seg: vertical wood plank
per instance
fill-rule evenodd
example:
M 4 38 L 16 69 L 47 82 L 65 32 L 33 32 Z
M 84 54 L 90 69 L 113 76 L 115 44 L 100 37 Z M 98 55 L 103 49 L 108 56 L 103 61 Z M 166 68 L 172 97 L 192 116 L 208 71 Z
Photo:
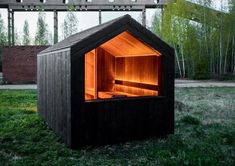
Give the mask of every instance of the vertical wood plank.
M 97 74 L 98 74 L 97 71 L 98 67 L 97 66 L 97 61 L 98 51 L 96 47 L 95 51 L 94 62 L 95 60 L 94 71 L 95 69 L 94 74 L 95 72 L 94 79 L 94 83 L 95 87 L 94 85 L 95 89 L 95 94 L 94 98 L 97 99 L 98 97 L 98 92 L 97 77 L 98 77 Z
M 162 71 L 163 73 L 162 64 L 162 56 L 158 56 L 157 64 L 157 68 L 158 74 L 157 73 L 158 81 L 158 88 L 159 86 L 158 90 L 159 88 L 158 92 L 158 96 L 162 96 L 163 95 L 162 90 Z
M 38 77 L 37 75 L 38 83 L 38 112 L 52 129 L 56 131 L 63 139 L 63 140 L 69 144 L 71 144 L 71 116 L 70 82 L 70 51 L 62 52 L 45 55 L 38 57 L 38 63 L 37 61 L 38 69 Z
M 66 134 L 65 132 L 67 144 L 70 146 L 71 144 L 71 118 L 70 120 L 71 113 L 71 109 L 70 107 L 71 103 L 70 98 L 71 94 L 70 89 L 70 78 L 71 80 L 70 73 L 70 53 L 68 50 L 65 54 L 66 67 L 65 68 L 65 75 L 66 93 L 65 91 L 66 95 L 66 111 L 67 109 L 66 114 Z

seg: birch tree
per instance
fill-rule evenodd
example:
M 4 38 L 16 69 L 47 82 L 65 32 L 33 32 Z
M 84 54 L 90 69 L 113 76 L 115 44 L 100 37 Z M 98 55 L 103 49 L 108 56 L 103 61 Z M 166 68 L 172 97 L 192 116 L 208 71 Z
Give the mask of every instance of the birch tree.
M 1 47 L 7 44 L 7 37 L 5 25 L 1 15 L 1 12 L 0 14 L 0 47 Z
M 45 17 L 46 17 L 45 13 L 41 12 L 39 12 L 38 20 L 37 23 L 37 27 L 35 40 L 35 44 L 38 45 L 48 45 L 49 43 L 49 38 L 48 25 L 45 21 Z
M 29 28 L 29 24 L 27 20 L 24 21 L 23 34 L 23 42 L 22 40 L 23 44 L 24 45 L 29 45 L 30 43 L 30 37 Z
M 172 0 L 164 10 L 162 26 L 161 28 L 154 20 L 152 27 L 154 33 L 159 34 L 160 28 L 162 32 L 162 38 L 175 48 L 176 69 L 180 77 L 187 77 L 199 79 L 225 75 L 230 74 L 235 74 L 235 14 L 234 10 L 235 0 L 230 0 L 230 6 L 229 11 L 226 6 L 227 0 L 220 0 L 220 11 L 216 10 L 213 10 L 213 5 L 211 0 L 196 0 L 198 5 L 196 7 L 185 0 L 177 0 L 175 4 Z M 155 18 L 156 21 L 159 18 Z
M 73 13 L 75 12 L 69 11 L 66 15 L 62 26 L 63 28 L 63 37 L 66 38 L 78 32 L 78 20 L 75 14 Z
M 7 37 L 5 25 L 1 15 L 1 12 L 0 15 L 0 73 L 2 70 L 2 46 L 3 48 L 6 44 L 7 46 Z

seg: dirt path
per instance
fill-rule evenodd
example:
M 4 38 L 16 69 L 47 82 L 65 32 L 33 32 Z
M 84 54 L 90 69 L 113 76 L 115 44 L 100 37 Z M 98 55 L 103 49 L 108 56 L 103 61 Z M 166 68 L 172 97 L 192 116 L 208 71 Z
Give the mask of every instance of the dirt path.
M 176 79 L 175 82 L 175 87 L 235 87 L 235 81 L 227 82 L 214 81 L 208 80 L 198 81 L 194 80 Z M 35 84 L 32 84 L 28 85 L 0 85 L 0 89 L 37 89 L 37 85 Z
M 35 84 L 29 84 L 25 85 L 0 85 L 0 89 L 13 89 L 17 90 L 18 89 L 23 89 L 21 90 L 26 89 L 37 89 L 37 85 Z
M 175 87 L 235 87 L 235 81 L 229 81 L 231 82 L 223 81 L 219 81 L 207 80 L 203 80 L 197 81 L 199 80 L 193 80 L 179 79 L 175 79 Z

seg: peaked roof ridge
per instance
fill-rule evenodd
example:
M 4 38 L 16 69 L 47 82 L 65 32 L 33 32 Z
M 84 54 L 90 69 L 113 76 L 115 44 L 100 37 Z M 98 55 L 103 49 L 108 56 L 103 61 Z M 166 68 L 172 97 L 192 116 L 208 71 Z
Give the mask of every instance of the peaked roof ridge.
M 174 52 L 174 49 L 165 41 L 157 35 L 150 30 L 145 27 L 138 22 L 138 21 L 134 19 L 130 19 L 129 24 L 130 26 L 136 30 L 137 30 L 141 33 L 145 35 L 145 37 L 158 43 L 162 43 L 159 45 L 158 46 L 160 50 L 158 51 L 167 50 L 171 50 L 169 51 Z
M 46 53 L 48 52 L 55 51 L 67 48 L 72 46 L 76 43 L 82 41 L 80 40 L 84 40 L 87 37 L 112 24 L 116 22 L 118 22 L 122 20 L 128 19 L 132 19 L 130 15 L 128 14 L 125 15 L 112 20 L 106 22 L 101 24 L 87 29 L 80 32 L 74 34 L 59 42 L 51 46 L 39 53 L 40 54 Z

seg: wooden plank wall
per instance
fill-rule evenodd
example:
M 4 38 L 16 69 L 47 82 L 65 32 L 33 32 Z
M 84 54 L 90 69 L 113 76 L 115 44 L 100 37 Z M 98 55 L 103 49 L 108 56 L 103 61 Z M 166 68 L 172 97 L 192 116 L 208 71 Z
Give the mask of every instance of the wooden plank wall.
M 99 47 L 85 54 L 85 100 L 97 99 L 97 95 L 94 95 L 100 91 L 113 91 L 114 89 L 114 83 L 115 63 L 115 57 L 107 52 L 103 49 Z
M 96 72 L 95 71 L 96 66 L 95 65 L 95 49 L 85 54 L 85 99 L 87 100 L 94 99 L 95 97 L 96 90 L 95 75 Z
M 70 51 L 61 52 L 43 55 L 39 55 L 37 59 L 38 66 L 37 70 L 38 92 L 38 112 L 50 127 L 57 133 L 58 133 L 67 144 L 70 145 L 71 137 L 71 106 L 70 97 L 71 99 L 70 90 Z
M 145 56 L 139 57 L 141 56 L 137 57 L 118 57 L 114 60 L 116 60 L 116 65 L 115 63 L 116 70 L 115 68 L 116 74 L 115 72 L 116 78 L 114 79 L 128 81 L 145 83 L 152 84 L 157 84 L 157 73 L 158 75 L 157 68 L 157 56 Z
M 99 47 L 97 49 L 97 90 L 100 91 L 113 91 L 114 89 L 114 83 L 115 65 L 115 57 L 107 52 L 103 49 Z
M 136 83 L 144 83 L 153 85 L 157 85 L 158 83 L 158 57 L 156 56 L 143 56 L 141 57 L 119 57 L 115 58 L 115 80 L 126 81 L 128 81 Z M 139 95 L 157 95 L 156 91 L 138 88 L 136 88 L 125 86 L 119 85 L 115 85 L 115 90 L 118 91 L 134 94 Z
M 111 144 L 124 141 L 137 140 L 149 137 L 156 136 L 164 136 L 169 133 L 166 127 L 168 122 L 167 120 L 167 112 L 170 106 L 166 97 L 140 97 L 133 99 L 129 98 L 125 99 L 120 99 L 104 100 L 97 102 L 85 102 L 84 105 L 85 106 L 80 112 L 80 116 L 78 122 L 81 122 L 75 128 L 81 132 L 74 133 L 74 136 L 78 141 L 73 145 L 78 147 L 86 145 L 96 145 Z

